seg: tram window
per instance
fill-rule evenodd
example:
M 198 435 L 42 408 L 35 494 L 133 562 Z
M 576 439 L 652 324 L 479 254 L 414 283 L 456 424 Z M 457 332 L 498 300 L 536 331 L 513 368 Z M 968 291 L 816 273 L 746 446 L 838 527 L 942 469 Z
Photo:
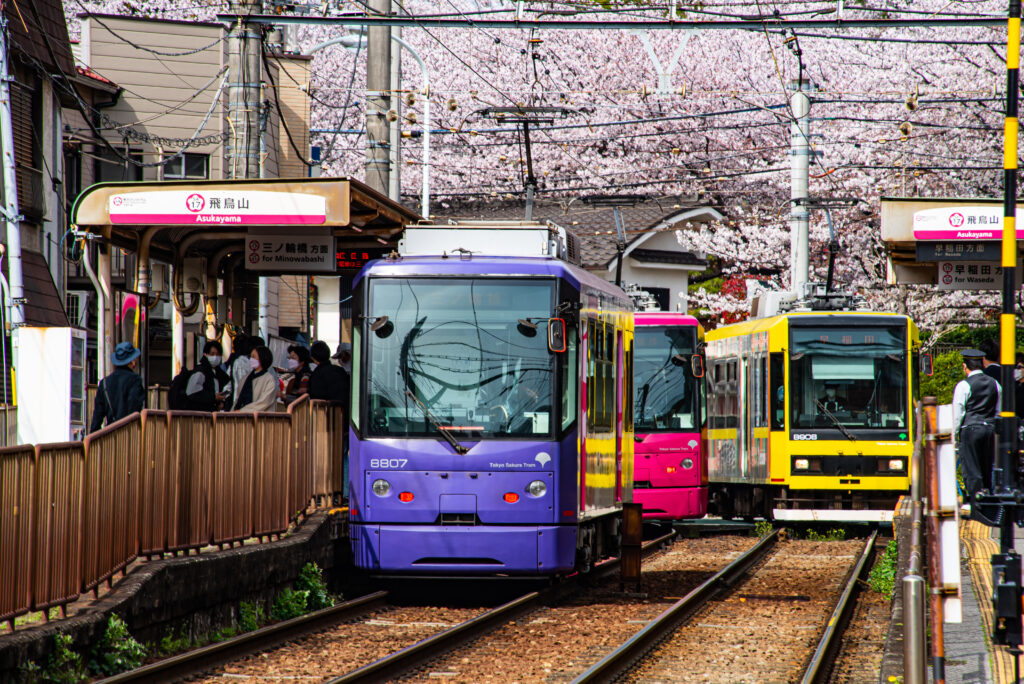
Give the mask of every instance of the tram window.
M 629 344 L 626 348 L 625 359 L 625 391 L 623 397 L 623 402 L 624 430 L 631 432 L 634 430 L 634 410 L 633 408 L 634 396 L 633 344 Z
M 737 363 L 735 360 L 727 361 L 726 370 L 726 380 L 729 382 L 734 382 L 737 378 Z
M 770 356 L 769 397 L 772 430 L 785 430 L 785 404 L 784 361 L 783 352 L 772 352 Z
M 754 420 L 754 427 L 763 427 L 767 426 L 766 413 L 767 404 L 766 399 L 767 361 L 764 356 L 760 356 L 754 359 L 753 365 L 752 394 L 753 398 Z
M 579 381 L 577 361 L 577 334 L 574 326 L 568 325 L 566 332 L 566 351 L 562 360 L 561 384 L 562 392 L 561 419 L 561 427 L 564 432 L 575 421 L 577 410 L 577 389 Z
M 360 409 L 361 405 L 360 392 L 361 358 L 361 330 L 357 324 L 353 329 L 351 369 L 351 388 L 350 406 L 354 409 L 350 411 L 353 424 L 358 431 L 360 425 Z

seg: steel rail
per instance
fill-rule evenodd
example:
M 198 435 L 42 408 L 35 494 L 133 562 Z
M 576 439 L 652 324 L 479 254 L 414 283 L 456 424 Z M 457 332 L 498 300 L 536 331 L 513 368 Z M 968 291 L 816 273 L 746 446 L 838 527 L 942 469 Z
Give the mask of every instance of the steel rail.
M 770 551 L 778 539 L 778 529 L 759 542 L 755 546 L 675 603 L 619 647 L 574 680 L 573 684 L 609 683 L 614 681 L 659 643 L 673 632 L 694 612 L 719 594 L 732 586 Z
M 549 602 L 555 601 L 578 588 L 582 579 L 604 578 L 613 573 L 620 563 L 617 557 L 595 565 L 593 572 L 587 575 L 571 575 L 566 582 L 562 582 L 542 591 L 531 592 L 382 658 L 338 677 L 329 680 L 324 684 L 367 684 L 392 680 L 451 652 L 468 642 L 479 638 L 521 615 L 537 609 Z M 644 543 L 642 548 L 645 555 L 652 553 L 675 536 L 674 531 Z
M 194 650 L 101 680 L 105 684 L 121 684 L 131 682 L 165 682 L 178 681 L 270 647 L 332 626 L 344 620 L 364 614 L 383 605 L 388 595 L 387 591 L 380 591 L 302 616 L 264 627 L 218 643 Z
M 878 532 L 874 530 L 868 539 L 855 565 L 850 573 L 844 588 L 826 625 L 826 629 L 808 663 L 801 684 L 820 684 L 827 681 L 835 661 L 834 657 L 841 644 L 841 639 L 852 613 L 856 601 L 851 601 L 858 587 L 873 552 Z

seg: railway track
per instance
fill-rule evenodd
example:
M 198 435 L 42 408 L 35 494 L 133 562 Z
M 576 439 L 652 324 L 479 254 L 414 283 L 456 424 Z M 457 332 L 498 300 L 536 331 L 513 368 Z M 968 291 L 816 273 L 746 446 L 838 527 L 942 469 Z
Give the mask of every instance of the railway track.
M 768 572 L 770 563 L 785 553 L 775 551 L 778 534 L 774 532 L 674 604 L 618 648 L 574 680 L 574 684 L 590 684 L 619 681 L 667 682 L 684 681 L 688 675 L 701 678 L 686 642 L 708 643 L 708 631 L 736 632 L 743 629 L 744 621 L 733 611 L 723 611 L 730 614 L 716 614 L 713 608 L 704 611 L 715 599 L 740 586 L 740 582 L 753 568 L 758 567 L 757 575 Z M 796 677 L 792 676 L 792 666 L 784 674 L 774 670 L 767 678 L 816 684 L 828 681 L 829 671 L 853 607 L 858 581 L 867 570 L 877 534 L 873 533 L 850 565 L 814 651 L 805 657 Z M 787 572 L 787 563 L 783 558 L 775 569 L 777 576 L 755 585 L 751 576 L 742 586 L 756 586 L 759 593 L 737 597 L 740 603 L 755 604 L 789 600 L 813 602 L 812 596 L 773 593 L 777 591 L 792 592 L 798 579 Z M 690 639 L 676 639 L 677 632 L 688 619 L 699 613 L 707 622 L 703 625 L 696 625 Z M 726 653 L 719 662 L 716 676 L 730 681 L 733 677 L 727 670 L 730 656 Z M 735 674 L 737 679 L 763 678 L 750 671 L 749 663 L 742 663 Z M 793 658 L 792 654 L 772 653 L 754 647 L 753 651 L 762 655 Z M 740 638 L 731 641 L 742 650 L 751 650 Z M 809 626 L 805 624 L 786 627 L 798 631 L 807 630 Z M 798 619 L 809 623 L 807 611 L 802 611 Z M 754 629 L 771 629 L 753 620 Z M 820 581 L 821 573 L 811 573 Z
M 381 591 L 320 611 L 262 628 L 219 643 L 184 653 L 101 681 L 108 684 L 124 684 L 138 682 L 169 682 L 197 676 L 229 663 L 338 627 L 341 623 L 368 617 L 374 618 L 377 625 L 394 624 L 440 628 L 436 633 L 328 680 L 331 684 L 381 682 L 398 677 L 508 622 L 549 602 L 556 601 L 580 588 L 584 576 L 574 575 L 541 591 L 531 592 L 502 605 L 448 625 L 443 618 L 474 612 L 470 609 L 446 610 L 443 616 L 426 621 L 416 619 L 431 614 L 436 615 L 444 609 L 424 607 L 387 609 L 388 592 Z M 607 578 L 619 568 L 619 559 L 609 559 L 595 566 L 593 571 L 585 576 L 587 582 Z M 644 543 L 643 550 L 645 556 L 653 553 L 675 536 L 673 532 Z M 319 675 L 308 680 L 322 682 L 328 675 L 321 671 Z M 404 620 L 403 611 L 411 613 L 412 620 Z M 302 680 L 301 675 L 290 679 Z

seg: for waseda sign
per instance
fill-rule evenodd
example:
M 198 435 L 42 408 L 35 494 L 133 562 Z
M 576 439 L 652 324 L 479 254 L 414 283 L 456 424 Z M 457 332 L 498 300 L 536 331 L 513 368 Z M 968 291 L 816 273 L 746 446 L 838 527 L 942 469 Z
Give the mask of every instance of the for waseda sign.
M 972 206 L 930 209 L 916 212 L 913 217 L 913 233 L 916 240 L 998 240 L 1002 238 L 1003 208 L 997 205 L 990 206 Z M 1017 239 L 1024 239 L 1023 213 L 1018 209 L 1016 217 Z
M 150 191 L 116 194 L 110 197 L 108 207 L 111 224 L 151 224 L 250 225 L 322 225 L 326 219 L 326 198 L 309 194 L 231 189 L 216 190 L 189 190 L 156 192 Z

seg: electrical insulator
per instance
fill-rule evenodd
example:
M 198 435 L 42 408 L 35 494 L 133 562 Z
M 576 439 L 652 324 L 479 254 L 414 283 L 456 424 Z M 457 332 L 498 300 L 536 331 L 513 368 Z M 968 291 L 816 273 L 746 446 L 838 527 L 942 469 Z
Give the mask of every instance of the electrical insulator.
M 386 112 L 385 116 L 388 122 L 392 122 L 397 121 L 398 117 L 398 113 L 392 109 Z
M 410 112 L 406 114 L 405 119 L 411 124 L 416 124 L 418 120 L 415 112 Z
M 415 105 L 416 101 L 416 95 L 412 92 L 408 92 L 405 97 L 405 102 L 407 106 L 411 107 Z
M 453 97 L 447 100 L 446 106 L 448 110 L 453 112 L 457 110 L 458 106 L 457 102 Z
M 899 126 L 899 131 L 904 137 L 904 139 L 911 134 L 913 127 L 911 123 L 907 121 L 903 121 Z

